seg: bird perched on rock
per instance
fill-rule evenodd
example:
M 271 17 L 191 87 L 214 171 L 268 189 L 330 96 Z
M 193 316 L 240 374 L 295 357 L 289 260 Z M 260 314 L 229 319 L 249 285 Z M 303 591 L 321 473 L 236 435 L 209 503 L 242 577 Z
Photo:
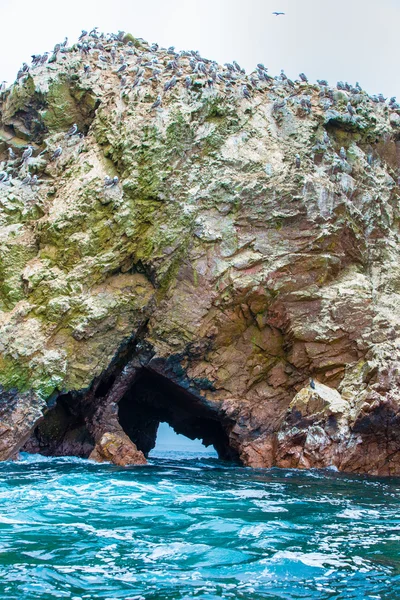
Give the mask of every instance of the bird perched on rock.
M 185 83 L 184 81 L 186 89 L 189 89 L 192 85 L 193 81 L 192 83 L 192 79 L 189 75 L 185 77 Z
M 58 146 L 53 153 L 50 160 L 53 161 L 60 157 L 62 153 L 62 147 L 60 146 Z
M 308 79 L 304 73 L 300 73 L 299 75 L 300 79 L 304 82 L 308 82 Z
M 33 147 L 29 145 L 28 146 L 24 151 L 22 155 L 22 162 L 27 162 L 28 160 L 32 155 L 33 151 Z
M 177 81 L 177 80 L 176 76 L 173 76 L 171 80 L 167 81 L 164 85 L 164 91 L 167 91 L 171 89 L 176 85 Z
M 323 102 L 322 105 L 323 110 L 327 111 L 328 110 L 331 108 L 331 102 L 328 100 L 327 100 Z
M 316 389 L 315 383 L 312 377 L 310 380 L 310 385 L 311 389 Z
M 242 90 L 243 96 L 246 98 L 250 99 L 251 97 L 251 95 L 246 85 L 243 85 Z
M 30 183 L 31 187 L 32 187 L 39 184 L 39 181 L 37 175 L 34 175 L 31 180 Z
M 65 37 L 64 42 L 62 42 L 61 46 L 62 48 L 66 48 L 68 44 L 68 37 Z
M 348 102 L 346 107 L 347 109 L 347 110 L 351 116 L 354 116 L 355 114 L 355 110 L 353 106 L 352 106 L 350 102 Z
M 166 70 L 175 70 L 178 68 L 178 64 L 176 60 L 171 60 L 169 61 L 168 61 L 166 66 L 165 69 Z
M 8 174 L 4 171 L 0 171 L 0 183 L 2 183 L 6 182 L 8 178 Z
M 162 100 L 160 93 L 157 97 L 157 98 L 154 103 L 153 103 L 151 108 L 154 109 L 160 106 L 161 106 Z
M 283 99 L 285 100 L 279 102 L 279 101 L 274 102 L 272 109 L 274 112 L 279 110 L 285 107 L 286 103 L 286 99 Z
M 82 30 L 82 31 L 78 39 L 78 41 L 82 40 L 86 35 L 87 37 L 88 32 L 86 30 Z
M 344 147 L 341 147 L 339 153 L 340 157 L 342 160 L 346 160 L 347 156 L 347 155 L 346 151 Z
M 126 70 L 128 65 L 126 64 L 128 63 L 123 63 L 119 68 L 117 71 L 117 73 L 121 73 L 125 71 Z
M 78 127 L 76 123 L 74 123 L 71 127 L 66 134 L 66 137 L 71 137 L 75 135 L 78 131 Z
M 372 166 L 373 164 L 373 156 L 370 152 L 367 156 L 367 162 L 369 166 Z
M 325 80 L 317 80 L 317 83 L 321 86 L 328 86 L 328 82 Z
M 104 179 L 104 187 L 111 187 L 116 185 L 119 183 L 119 179 L 118 176 L 113 176 L 115 177 L 111 178 L 107 175 Z
M 98 60 L 104 63 L 108 63 L 108 59 L 103 55 L 100 54 L 98 57 Z
M 141 85 L 142 81 L 142 77 L 136 77 L 132 85 L 132 89 L 136 88 L 134 87 L 139 87 Z
M 84 73 L 88 75 L 90 74 L 91 70 L 90 64 L 85 64 L 84 67 Z
M 296 154 L 295 158 L 295 162 L 296 168 L 300 168 L 301 164 L 300 154 Z
M 45 64 L 47 62 L 49 53 L 47 52 L 45 52 L 42 56 L 40 62 L 41 64 Z
M 27 185 L 31 183 L 32 177 L 32 176 L 28 173 L 21 182 L 21 185 Z
M 26 75 L 26 71 L 25 73 L 24 71 L 20 69 L 17 74 L 17 81 L 19 80 Z
M 197 66 L 196 70 L 199 72 L 204 73 L 202 74 L 207 74 L 207 69 L 205 63 L 203 61 L 199 61 L 197 64 Z
M 114 46 L 112 46 L 110 52 L 111 57 L 113 65 L 115 62 L 117 52 L 116 51 L 116 47 Z
M 158 81 L 158 77 L 161 73 L 161 70 L 156 68 L 154 68 L 152 73 L 152 77 L 150 77 L 150 81 L 151 80 L 155 79 L 154 80 Z
M 10 146 L 7 150 L 9 156 L 9 160 L 13 160 L 17 157 L 16 156 L 12 148 Z

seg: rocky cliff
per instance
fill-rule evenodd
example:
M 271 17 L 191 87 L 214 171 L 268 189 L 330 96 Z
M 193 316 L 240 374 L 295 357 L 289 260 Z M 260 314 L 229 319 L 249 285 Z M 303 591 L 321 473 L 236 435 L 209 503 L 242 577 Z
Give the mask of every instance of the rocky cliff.
M 215 446 L 221 457 L 255 467 L 336 467 L 346 471 L 376 474 L 400 474 L 400 377 L 398 373 L 400 321 L 399 169 L 400 161 L 400 109 L 394 100 L 369 96 L 359 85 L 310 83 L 305 76 L 293 82 L 283 74 L 271 78 L 262 64 L 249 76 L 237 64 L 221 66 L 192 52 L 177 53 L 126 35 L 99 36 L 95 30 L 71 47 L 58 45 L 50 59 L 35 56 L 32 68 L 22 67 L 16 83 L 2 93 L 0 108 L 0 351 L 0 459 L 13 457 L 22 448 L 51 455 L 74 454 L 124 464 L 141 463 L 154 445 L 159 421 L 168 421 L 177 432 Z

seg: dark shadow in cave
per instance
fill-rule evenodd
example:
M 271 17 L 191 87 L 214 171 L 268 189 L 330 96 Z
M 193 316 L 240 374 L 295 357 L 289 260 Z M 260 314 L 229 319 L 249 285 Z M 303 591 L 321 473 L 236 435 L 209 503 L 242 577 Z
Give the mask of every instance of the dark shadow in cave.
M 173 428 L 176 433 L 181 434 L 191 439 L 200 439 L 206 447 L 212 445 L 217 452 L 220 459 L 238 462 L 238 457 L 235 451 L 230 447 L 227 433 L 220 418 L 210 406 L 186 389 L 156 372 L 143 368 L 132 386 L 119 402 L 119 411 L 118 416 L 120 424 L 129 437 L 146 456 L 155 447 L 158 427 L 161 422 L 166 422 Z
M 41 421 L 34 430 L 22 450 L 31 453 L 39 453 L 46 456 L 71 456 L 88 457 L 94 446 L 94 441 L 87 429 L 80 401 L 80 397 L 76 396 L 72 393 L 67 393 L 59 396 L 55 405 L 49 410 Z

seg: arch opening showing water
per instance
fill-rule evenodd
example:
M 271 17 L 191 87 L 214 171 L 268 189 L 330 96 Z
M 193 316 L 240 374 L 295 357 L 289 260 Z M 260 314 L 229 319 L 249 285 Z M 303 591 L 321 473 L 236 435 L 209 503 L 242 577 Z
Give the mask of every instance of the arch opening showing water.
M 208 400 L 187 381 L 175 380 L 173 376 L 167 376 L 151 368 L 144 367 L 135 374 L 134 379 L 114 408 L 111 399 L 109 413 L 107 407 L 108 395 L 115 377 L 98 386 L 92 403 L 88 402 L 85 395 L 80 393 L 61 394 L 37 426 L 24 447 L 24 451 L 52 456 L 64 456 L 69 455 L 89 457 L 95 445 L 95 426 L 111 427 L 120 426 L 140 451 L 147 457 L 154 448 L 158 457 L 162 452 L 181 451 L 186 452 L 193 457 L 197 455 L 217 456 L 223 460 L 239 462 L 238 454 L 231 444 L 229 433 L 232 425 L 218 409 L 218 404 Z M 107 410 L 100 412 L 100 421 L 96 412 L 97 404 L 105 406 Z
M 157 433 L 160 423 L 167 423 L 175 432 L 191 440 L 199 440 L 205 447 L 214 448 L 221 459 L 237 461 L 237 454 L 230 446 L 228 436 L 223 424 L 213 408 L 193 394 L 189 389 L 182 387 L 171 380 L 151 370 L 144 368 L 133 384 L 120 401 L 118 407 L 118 416 L 119 422 L 125 432 L 135 444 L 147 457 L 156 445 Z M 165 431 L 162 425 L 161 432 Z
M 157 433 L 156 444 L 154 448 L 149 453 L 149 458 L 162 458 L 172 452 L 185 456 L 196 456 L 200 457 L 204 456 L 217 458 L 218 455 L 215 449 L 210 445 L 207 449 L 199 439 L 192 440 L 181 434 L 177 434 L 169 424 L 165 422 L 159 424 Z

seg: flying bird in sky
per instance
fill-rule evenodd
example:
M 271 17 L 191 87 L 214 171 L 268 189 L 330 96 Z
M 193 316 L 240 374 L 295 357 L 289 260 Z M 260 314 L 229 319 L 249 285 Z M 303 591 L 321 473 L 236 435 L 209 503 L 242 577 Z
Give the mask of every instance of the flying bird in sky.
M 271 13 L 276 16 L 285 15 L 285 13 L 283 12 L 278 12 L 274 11 L 276 12 Z

